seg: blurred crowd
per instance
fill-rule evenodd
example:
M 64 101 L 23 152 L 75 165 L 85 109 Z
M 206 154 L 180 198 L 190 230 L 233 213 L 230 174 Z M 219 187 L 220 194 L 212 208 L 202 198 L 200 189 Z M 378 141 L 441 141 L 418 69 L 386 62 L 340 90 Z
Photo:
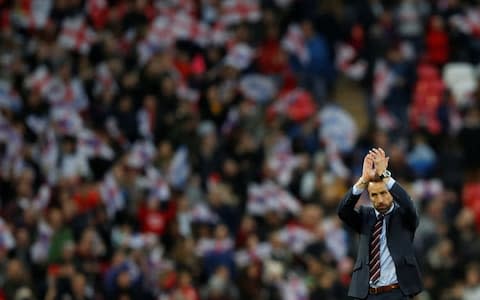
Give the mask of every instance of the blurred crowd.
M 256 300 L 345 299 L 356 252 L 356 235 L 336 218 L 336 207 L 345 192 L 360 175 L 362 158 L 372 146 L 384 148 L 390 159 L 389 170 L 411 193 L 422 218 L 414 240 L 426 287 L 417 299 L 480 299 L 480 91 L 478 84 L 480 48 L 480 7 L 475 1 L 435 0 L 72 0 L 0 0 L 0 299 L 67 299 Z M 335 98 L 339 89 L 354 87 L 362 92 L 361 103 L 346 102 L 349 107 L 363 107 L 365 115 L 352 115 Z M 358 120 L 366 120 L 366 129 L 358 127 Z

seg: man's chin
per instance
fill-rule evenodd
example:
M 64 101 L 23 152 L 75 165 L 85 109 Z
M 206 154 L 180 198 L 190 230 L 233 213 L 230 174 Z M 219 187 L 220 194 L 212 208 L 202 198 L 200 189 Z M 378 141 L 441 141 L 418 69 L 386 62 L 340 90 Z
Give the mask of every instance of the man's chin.
M 386 213 L 388 211 L 388 207 L 384 206 L 381 206 L 376 208 L 378 212 L 382 213 Z

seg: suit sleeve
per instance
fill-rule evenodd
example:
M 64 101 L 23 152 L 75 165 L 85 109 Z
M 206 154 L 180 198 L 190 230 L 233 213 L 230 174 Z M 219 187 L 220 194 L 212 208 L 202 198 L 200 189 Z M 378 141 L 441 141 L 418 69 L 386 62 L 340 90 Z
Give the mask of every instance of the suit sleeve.
M 401 185 L 395 182 L 390 191 L 400 208 L 400 212 L 404 221 L 408 226 L 414 230 L 418 227 L 419 223 L 419 219 L 417 211 L 413 202 L 411 198 Z
M 360 232 L 361 230 L 361 215 L 359 211 L 355 210 L 355 206 L 359 199 L 361 195 L 356 195 L 352 193 L 352 189 L 350 189 L 345 196 L 338 206 L 337 213 L 340 219 L 344 222 L 355 231 Z

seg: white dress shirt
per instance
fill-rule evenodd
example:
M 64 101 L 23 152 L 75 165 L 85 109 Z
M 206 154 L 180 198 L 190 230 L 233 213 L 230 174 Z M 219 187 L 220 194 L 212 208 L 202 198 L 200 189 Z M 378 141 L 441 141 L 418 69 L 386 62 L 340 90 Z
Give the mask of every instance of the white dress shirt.
M 386 219 L 383 220 L 382 231 L 380 237 L 380 276 L 377 282 L 374 284 L 370 282 L 370 287 L 377 287 L 389 285 L 393 284 L 398 283 L 396 272 L 396 268 L 387 245 L 386 226 Z M 386 184 L 389 190 L 394 186 L 395 181 L 391 176 Z M 354 195 L 358 195 L 362 193 L 364 189 L 361 189 L 354 186 L 352 192 Z M 395 204 L 394 202 L 388 211 L 384 214 L 387 215 L 393 211 Z M 375 209 L 375 213 L 377 217 L 381 213 L 376 210 Z

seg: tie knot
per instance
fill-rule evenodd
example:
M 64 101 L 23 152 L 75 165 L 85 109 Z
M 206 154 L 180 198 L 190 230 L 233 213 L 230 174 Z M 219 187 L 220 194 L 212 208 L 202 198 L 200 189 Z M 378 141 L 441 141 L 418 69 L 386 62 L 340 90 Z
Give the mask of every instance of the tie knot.
M 377 218 L 377 220 L 383 220 L 384 218 L 384 214 L 379 214 Z

